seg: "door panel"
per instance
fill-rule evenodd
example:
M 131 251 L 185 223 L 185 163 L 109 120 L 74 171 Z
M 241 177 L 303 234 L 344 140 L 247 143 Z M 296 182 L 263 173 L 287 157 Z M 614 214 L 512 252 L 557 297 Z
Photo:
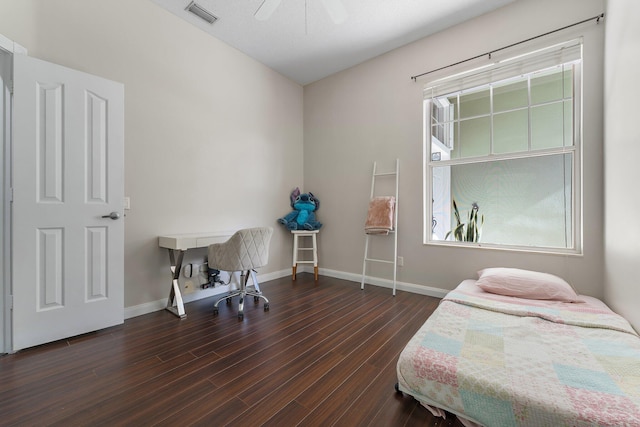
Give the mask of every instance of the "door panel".
M 25 56 L 16 54 L 14 58 L 13 200 L 12 287 L 14 299 L 13 322 L 13 351 L 24 348 L 112 326 L 123 322 L 124 304 L 123 265 L 124 220 L 106 217 L 112 212 L 122 213 L 124 194 L 123 180 L 124 106 L 124 90 L 121 84 Z

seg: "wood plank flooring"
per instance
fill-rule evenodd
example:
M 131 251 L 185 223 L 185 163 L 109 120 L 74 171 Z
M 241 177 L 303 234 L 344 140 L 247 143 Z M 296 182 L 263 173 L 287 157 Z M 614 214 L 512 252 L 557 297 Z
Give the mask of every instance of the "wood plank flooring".
M 270 310 L 266 312 L 252 300 L 246 301 L 244 321 L 237 319 L 237 300 L 231 307 L 221 303 L 219 316 L 212 315 L 213 298 L 186 304 L 187 318 L 182 321 L 165 310 L 130 319 L 119 326 L 0 357 L 0 425 L 33 426 L 120 426 L 185 425 L 208 426 L 463 426 L 451 416 L 444 420 L 434 417 L 411 398 L 394 392 L 396 359 L 405 344 L 437 306 L 438 299 L 399 291 L 394 298 L 390 290 L 367 285 L 363 291 L 357 283 L 326 277 L 314 282 L 312 274 L 302 273 L 293 281 L 288 277 L 261 284 L 262 290 L 270 300 Z

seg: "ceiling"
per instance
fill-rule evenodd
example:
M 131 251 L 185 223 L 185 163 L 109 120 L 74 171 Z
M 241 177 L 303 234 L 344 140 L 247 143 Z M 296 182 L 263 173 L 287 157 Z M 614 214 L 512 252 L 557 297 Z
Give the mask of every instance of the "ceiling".
M 302 85 L 310 83 L 363 62 L 391 50 L 508 4 L 516 0 L 341 0 L 348 17 L 341 23 L 334 23 L 321 0 L 282 0 L 267 20 L 258 20 L 254 15 L 264 0 L 196 0 L 197 4 L 219 18 L 211 25 L 184 9 L 192 0 L 151 0 L 155 3 L 217 38 Z

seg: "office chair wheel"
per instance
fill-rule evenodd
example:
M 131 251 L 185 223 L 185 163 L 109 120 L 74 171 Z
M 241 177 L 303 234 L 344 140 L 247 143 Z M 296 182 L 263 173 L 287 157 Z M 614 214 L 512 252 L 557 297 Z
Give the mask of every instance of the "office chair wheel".
M 230 297 L 229 296 L 226 300 L 226 304 L 229 305 L 231 305 L 232 301 L 232 298 Z
M 259 302 L 260 298 L 258 296 L 254 296 L 254 302 L 257 303 Z
M 213 315 L 218 315 L 219 313 L 219 309 L 216 307 L 214 307 L 213 311 Z
M 238 315 L 238 319 L 241 320 L 243 320 L 244 315 L 242 314 L 244 313 L 239 313 Z
M 264 311 L 269 311 L 269 303 L 265 303 L 264 306 Z

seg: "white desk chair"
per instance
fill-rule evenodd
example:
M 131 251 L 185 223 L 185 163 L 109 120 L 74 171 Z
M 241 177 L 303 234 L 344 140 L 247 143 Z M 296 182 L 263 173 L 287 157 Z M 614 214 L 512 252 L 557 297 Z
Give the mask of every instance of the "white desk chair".
M 240 272 L 240 287 L 217 300 L 214 305 L 214 315 L 219 313 L 218 304 L 225 299 L 229 305 L 233 297 L 240 296 L 238 314 L 238 318 L 242 321 L 244 314 L 243 310 L 245 296 L 253 296 L 255 301 L 264 300 L 264 311 L 269 311 L 269 301 L 260 291 L 253 269 L 261 267 L 268 263 L 269 249 L 269 244 L 274 230 L 269 227 L 259 227 L 236 231 L 226 242 L 208 245 L 208 263 L 210 268 L 214 268 L 231 273 Z M 254 280 L 255 291 L 247 290 L 246 285 L 250 274 Z

